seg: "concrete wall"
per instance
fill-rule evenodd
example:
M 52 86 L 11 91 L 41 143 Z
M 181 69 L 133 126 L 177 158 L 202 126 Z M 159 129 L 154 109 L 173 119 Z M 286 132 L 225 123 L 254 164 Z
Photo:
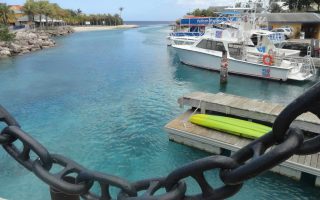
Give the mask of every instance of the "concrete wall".
M 316 27 L 316 32 L 314 36 L 314 39 L 320 39 L 320 25 L 319 23 Z

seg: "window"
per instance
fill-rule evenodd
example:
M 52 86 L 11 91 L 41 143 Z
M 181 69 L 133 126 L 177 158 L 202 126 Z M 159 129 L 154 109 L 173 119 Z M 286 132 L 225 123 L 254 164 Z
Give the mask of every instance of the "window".
M 200 48 L 206 49 L 207 45 L 207 41 L 209 40 L 202 40 L 198 45 L 197 43 L 197 47 Z
M 243 47 L 243 44 L 239 43 L 230 43 L 228 46 L 229 55 L 234 58 L 241 59 Z
M 258 45 L 258 36 L 255 34 L 254 33 L 251 37 L 251 40 L 252 42 L 255 46 Z
M 203 39 L 205 40 L 203 40 L 198 44 L 197 45 L 198 48 L 206 49 L 210 50 L 219 51 L 225 51 L 225 48 L 223 43 L 221 42 L 219 42 L 211 40 Z

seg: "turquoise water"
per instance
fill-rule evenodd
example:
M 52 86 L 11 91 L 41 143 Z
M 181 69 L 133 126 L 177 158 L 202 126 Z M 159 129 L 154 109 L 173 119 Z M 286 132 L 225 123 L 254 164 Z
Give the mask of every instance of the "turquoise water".
M 236 76 L 230 76 L 228 86 L 220 87 L 217 73 L 190 67 L 180 64 L 174 52 L 166 47 L 165 37 L 168 31 L 167 26 L 156 25 L 129 30 L 105 31 L 78 33 L 59 39 L 55 48 L 0 61 L 0 101 L 17 119 L 25 130 L 47 147 L 50 152 L 64 154 L 92 170 L 97 170 L 127 178 L 131 181 L 146 178 L 164 176 L 177 167 L 210 154 L 170 142 L 162 127 L 185 110 L 178 107 L 177 99 L 186 93 L 196 91 L 221 92 L 284 103 L 288 103 L 303 92 L 318 80 L 305 83 L 280 83 Z M 309 181 L 298 182 L 272 173 L 265 174 L 246 182 L 241 192 L 232 198 L 241 200 L 254 199 L 319 199 L 320 190 L 312 186 Z M 49 199 L 48 187 L 20 166 L 3 151 L 0 151 L 0 197 L 12 200 L 28 199 L 37 200 Z M 213 183 L 217 186 L 221 183 L 217 179 L 217 172 L 209 173 Z M 197 192 L 198 188 L 194 185 L 189 188 L 191 193 Z

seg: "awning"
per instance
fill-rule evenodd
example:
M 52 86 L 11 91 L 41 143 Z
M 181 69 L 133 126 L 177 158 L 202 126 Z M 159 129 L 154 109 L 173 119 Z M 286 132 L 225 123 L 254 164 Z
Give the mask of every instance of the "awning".
M 202 17 L 198 18 L 184 18 L 180 20 L 180 25 L 185 26 L 197 26 L 201 25 L 205 26 L 208 25 L 219 24 L 223 22 L 233 22 L 238 21 L 238 18 L 236 17 L 203 17 L 205 18 Z

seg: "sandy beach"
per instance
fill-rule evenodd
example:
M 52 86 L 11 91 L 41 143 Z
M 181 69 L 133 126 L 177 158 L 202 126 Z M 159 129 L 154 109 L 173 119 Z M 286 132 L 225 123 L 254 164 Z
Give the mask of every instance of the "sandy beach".
M 77 32 L 82 32 L 93 31 L 106 30 L 123 29 L 127 29 L 140 27 L 137 25 L 120 25 L 118 26 L 73 26 L 72 28 Z

